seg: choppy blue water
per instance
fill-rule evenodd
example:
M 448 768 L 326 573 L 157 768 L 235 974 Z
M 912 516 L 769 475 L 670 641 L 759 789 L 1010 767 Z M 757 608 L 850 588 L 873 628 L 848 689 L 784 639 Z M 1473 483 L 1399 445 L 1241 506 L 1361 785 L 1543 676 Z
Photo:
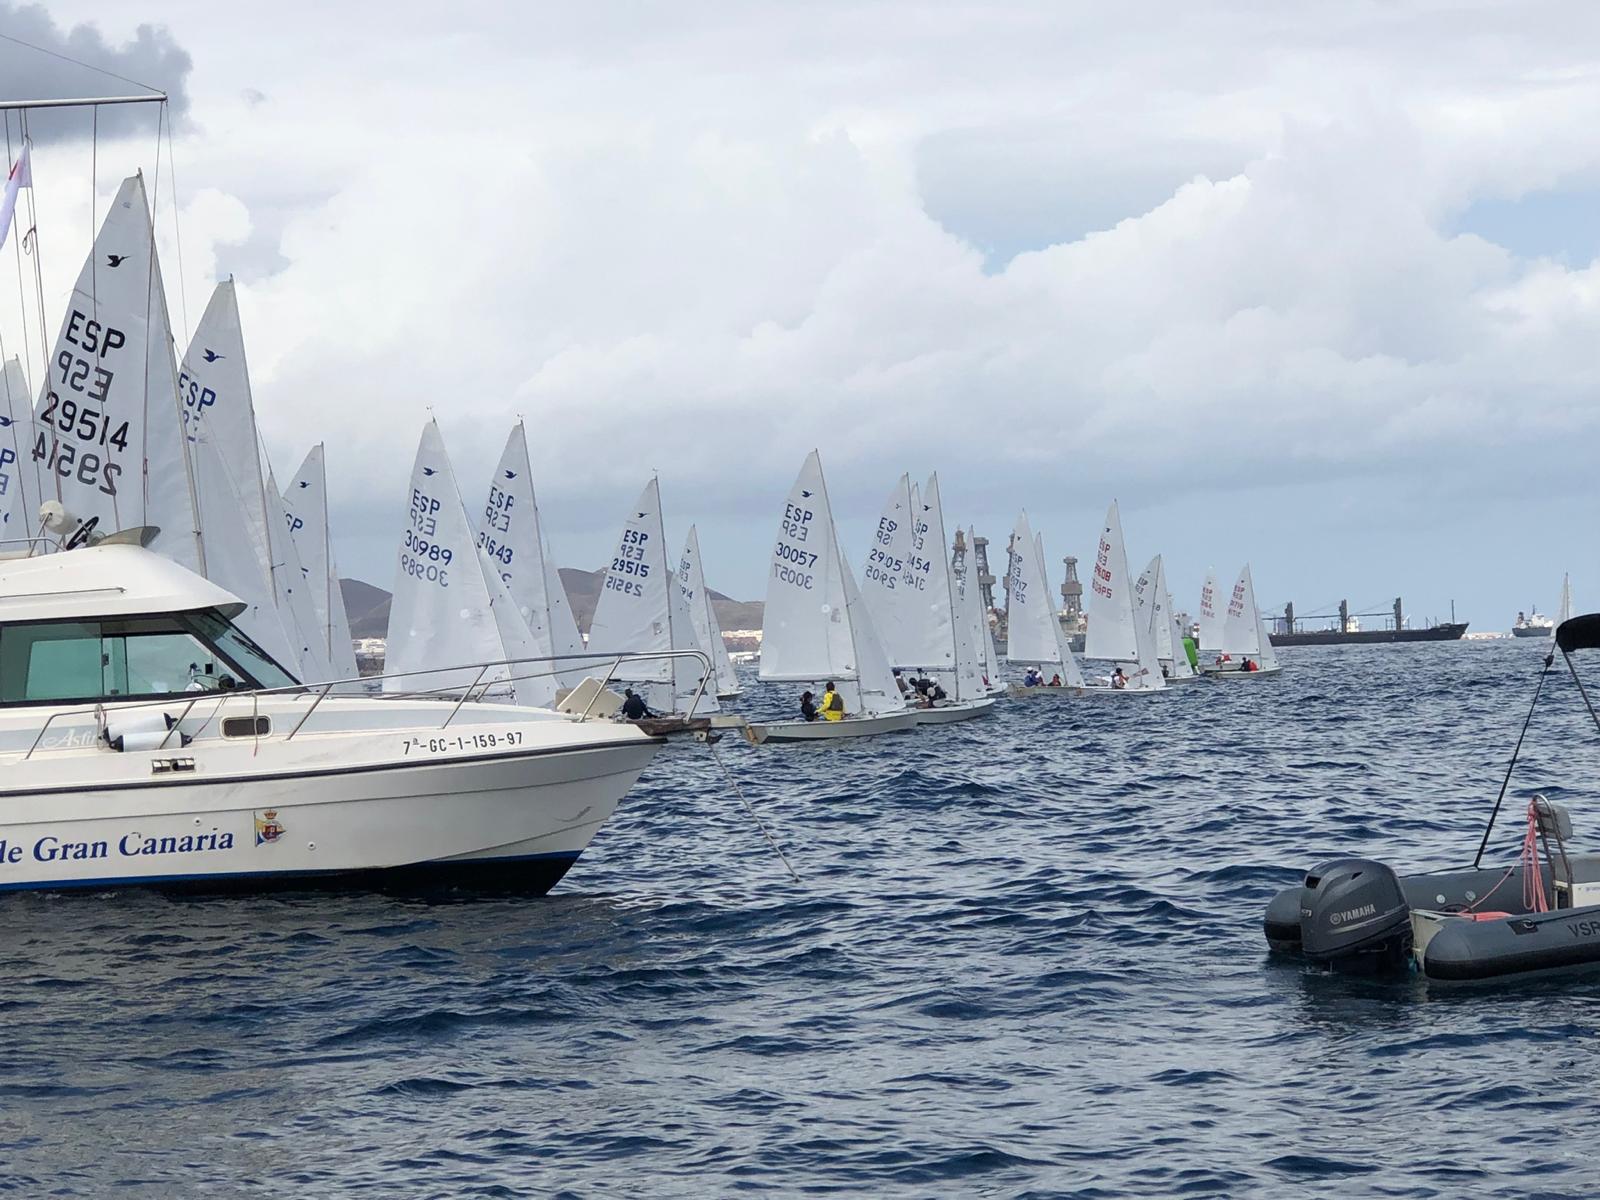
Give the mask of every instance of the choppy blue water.
M 1505 643 L 1289 651 L 1283 677 L 1118 703 L 1003 703 L 994 719 L 850 745 L 754 749 L 728 738 L 718 750 L 802 873 L 792 883 L 725 787 L 705 747 L 674 743 L 557 891 L 543 901 L 431 894 L 301 894 L 229 899 L 13 894 L 0 901 L 0 1188 L 24 1195 L 701 1195 L 734 1192 L 1107 1197 L 1132 1195 L 1586 1195 L 1600 1176 L 1583 1119 L 1592 1114 L 1600 980 L 1449 991 L 1409 982 L 1354 981 L 1267 959 L 1258 926 L 1265 901 L 1318 859 L 1355 850 L 1412 868 L 1469 861 L 1537 675 L 1539 647 Z M 1518 811 L 1535 788 L 1573 804 L 1581 844 L 1594 846 L 1596 734 L 1567 683 L 1540 708 L 1509 804 Z M 1496 841 L 1505 859 L 1518 835 L 1516 812 Z

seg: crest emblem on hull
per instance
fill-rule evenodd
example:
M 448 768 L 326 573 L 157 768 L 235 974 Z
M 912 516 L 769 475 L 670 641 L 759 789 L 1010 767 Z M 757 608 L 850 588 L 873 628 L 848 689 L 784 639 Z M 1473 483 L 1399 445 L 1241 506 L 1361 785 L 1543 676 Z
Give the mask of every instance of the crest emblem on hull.
M 281 839 L 286 829 L 279 820 L 277 810 L 269 809 L 254 813 L 255 842 L 257 846 L 273 843 Z

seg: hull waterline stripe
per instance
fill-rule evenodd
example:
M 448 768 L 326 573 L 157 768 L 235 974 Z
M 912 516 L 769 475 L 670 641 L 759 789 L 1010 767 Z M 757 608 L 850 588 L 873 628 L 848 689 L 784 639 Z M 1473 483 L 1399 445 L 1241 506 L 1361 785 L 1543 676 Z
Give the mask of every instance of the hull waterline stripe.
M 473 868 L 492 868 L 505 864 L 545 862 L 551 863 L 564 862 L 567 870 L 576 862 L 581 852 L 562 851 L 525 855 L 423 860 L 387 867 L 343 868 L 195 873 L 0 883 L 0 892 L 12 891 L 106 889 L 189 883 L 214 883 L 220 885 L 270 880 L 326 879 L 340 876 L 369 877 L 425 871 L 470 873 Z

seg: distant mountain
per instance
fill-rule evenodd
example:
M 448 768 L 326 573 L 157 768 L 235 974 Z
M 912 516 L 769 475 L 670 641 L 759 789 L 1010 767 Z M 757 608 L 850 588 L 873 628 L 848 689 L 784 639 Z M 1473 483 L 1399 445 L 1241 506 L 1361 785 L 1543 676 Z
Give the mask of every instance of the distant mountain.
M 386 635 L 391 597 L 389 592 L 359 580 L 340 578 L 340 588 L 353 638 L 382 637 Z
M 340 579 L 341 590 L 354 638 L 386 637 L 391 599 L 390 592 L 356 579 Z M 604 578 L 604 571 L 587 571 L 561 567 L 560 576 L 574 610 L 580 630 L 587 632 Z M 719 623 L 724 630 L 761 628 L 763 606 L 760 601 L 740 602 L 711 590 L 712 603 Z

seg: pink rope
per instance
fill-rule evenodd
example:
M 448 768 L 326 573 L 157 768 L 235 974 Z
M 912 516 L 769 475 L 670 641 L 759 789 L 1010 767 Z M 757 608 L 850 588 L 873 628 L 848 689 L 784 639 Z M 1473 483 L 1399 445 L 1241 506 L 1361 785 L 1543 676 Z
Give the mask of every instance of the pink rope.
M 1540 871 L 1538 839 L 1539 817 L 1536 800 L 1530 800 L 1527 812 L 1527 827 L 1521 853 L 1521 864 L 1523 871 L 1524 904 L 1531 912 L 1542 913 L 1549 911 Z

